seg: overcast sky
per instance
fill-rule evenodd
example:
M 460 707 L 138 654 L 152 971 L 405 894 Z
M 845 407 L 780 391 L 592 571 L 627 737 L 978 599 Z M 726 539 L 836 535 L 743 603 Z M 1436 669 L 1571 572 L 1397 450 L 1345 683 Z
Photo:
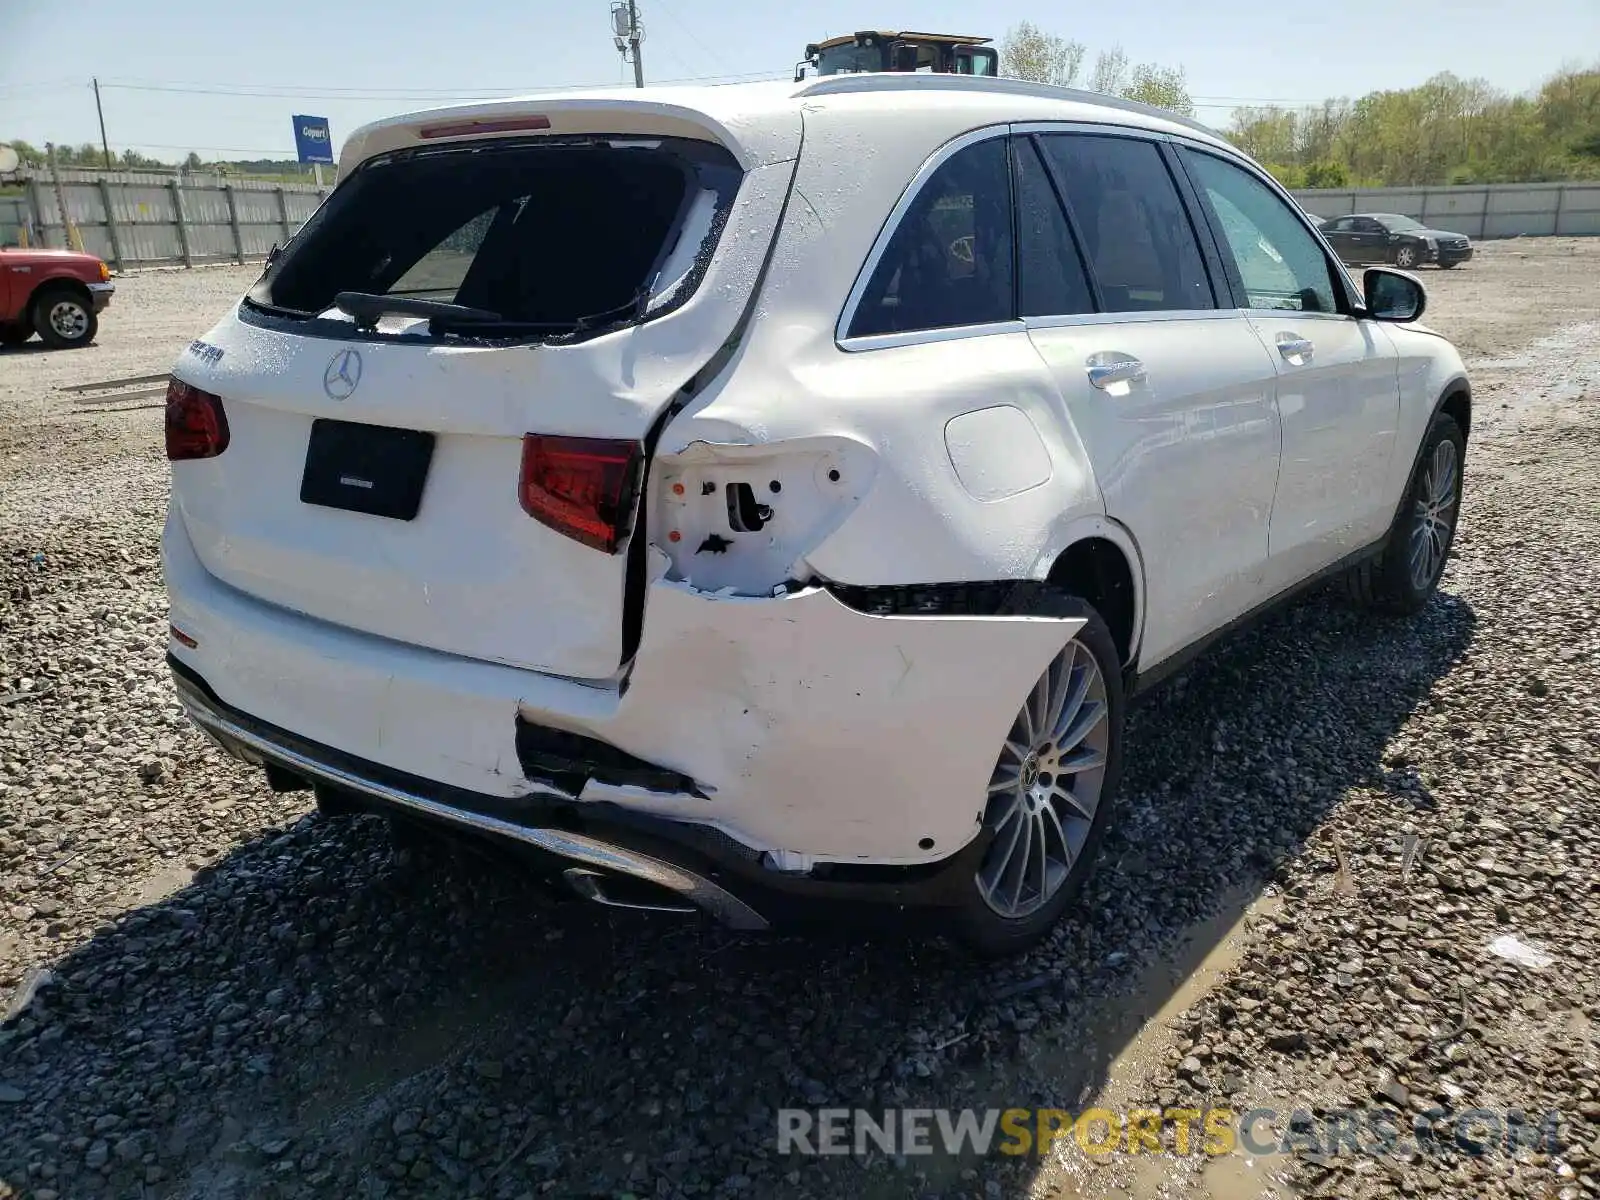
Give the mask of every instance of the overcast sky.
M 129 147 L 170 160 L 193 148 L 204 157 L 293 157 L 292 113 L 330 116 L 336 145 L 365 120 L 487 94 L 621 81 L 625 71 L 609 35 L 608 0 L 383 0 L 262 0 L 233 4 L 207 0 L 0 0 L 0 137 L 76 144 L 99 139 L 89 79 L 101 79 L 108 137 L 115 153 Z M 999 37 L 1024 18 L 1100 50 L 1120 44 L 1132 59 L 1185 67 L 1201 119 L 1223 126 L 1238 102 L 1296 104 L 1414 84 L 1443 69 L 1521 92 L 1581 54 L 1600 58 L 1600 0 L 1409 0 L 1312 0 L 1275 6 L 1258 0 L 1128 0 L 1080 7 L 1000 0 L 977 4 L 938 0 L 813 0 L 805 5 L 765 0 L 638 0 L 647 35 L 643 56 L 648 80 L 784 76 L 811 40 L 860 28 L 911 28 Z

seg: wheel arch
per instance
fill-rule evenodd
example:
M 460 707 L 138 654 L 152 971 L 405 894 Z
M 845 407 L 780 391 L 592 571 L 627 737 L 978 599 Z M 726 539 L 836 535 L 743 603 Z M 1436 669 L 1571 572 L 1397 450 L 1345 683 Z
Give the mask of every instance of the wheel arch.
M 32 312 L 39 299 L 50 292 L 64 290 L 69 291 L 88 305 L 93 312 L 93 295 L 84 281 L 71 276 L 58 275 L 39 281 L 28 295 L 23 311 L 29 321 L 32 321 Z
M 1442 412 L 1451 416 L 1461 429 L 1464 438 L 1470 439 L 1470 433 L 1472 404 L 1470 383 L 1464 375 L 1458 375 L 1451 378 L 1445 385 L 1430 417 L 1429 424 Z
M 1448 414 L 1460 427 L 1464 441 L 1470 439 L 1471 407 L 1471 387 L 1466 375 L 1458 373 L 1451 376 L 1442 388 L 1422 429 L 1402 483 L 1391 519 L 1391 525 L 1397 520 L 1405 503 L 1407 491 L 1419 465 L 1427 443 L 1428 431 L 1440 414 Z
M 1045 558 L 1046 568 L 1042 573 L 1046 581 L 1092 604 L 1105 620 L 1125 666 L 1135 663 L 1142 637 L 1145 608 L 1145 579 L 1143 561 L 1134 538 L 1123 525 L 1107 517 L 1090 517 L 1071 523 Z

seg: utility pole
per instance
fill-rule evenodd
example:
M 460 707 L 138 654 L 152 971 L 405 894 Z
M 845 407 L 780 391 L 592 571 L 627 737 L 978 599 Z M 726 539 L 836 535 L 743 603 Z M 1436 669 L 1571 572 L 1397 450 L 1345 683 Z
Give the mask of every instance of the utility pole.
M 92 81 L 102 142 L 105 169 L 110 170 L 112 166 L 112 162 L 107 138 L 98 79 L 94 77 Z
M 636 88 L 643 88 L 644 81 L 640 48 L 642 39 L 642 32 L 639 24 L 636 0 L 628 0 L 628 8 L 631 34 L 630 38 L 632 58 Z
M 632 59 L 635 87 L 644 88 L 644 79 L 640 46 L 645 36 L 638 17 L 637 0 L 615 0 L 611 7 L 614 41 L 616 48 L 623 56 L 625 61 Z

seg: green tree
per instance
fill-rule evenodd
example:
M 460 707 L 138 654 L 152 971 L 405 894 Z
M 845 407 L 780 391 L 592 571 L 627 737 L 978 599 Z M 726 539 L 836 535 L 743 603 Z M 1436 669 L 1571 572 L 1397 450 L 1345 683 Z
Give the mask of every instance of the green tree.
M 1046 31 L 1026 20 L 1008 30 L 1001 44 L 1001 71 L 1005 76 L 1061 86 L 1078 86 L 1088 49 L 1081 43 Z M 1132 64 L 1120 46 L 1097 54 L 1087 85 L 1088 90 L 1124 97 L 1189 115 L 1194 111 L 1183 69 L 1143 63 Z
M 1111 51 L 1101 51 L 1097 56 L 1089 84 L 1090 90 L 1111 95 L 1120 95 L 1128 77 L 1128 61 L 1126 53 L 1119 47 L 1114 47 Z
M 1349 172 L 1343 163 L 1331 160 L 1322 160 L 1308 165 L 1304 170 L 1304 188 L 1343 188 L 1349 186 Z
M 1030 22 L 1024 21 L 1007 31 L 1001 43 L 1001 72 L 1009 77 L 1066 87 L 1074 86 L 1077 82 L 1086 50 L 1083 44 L 1044 31 Z
M 43 166 L 47 158 L 43 150 L 22 139 L 14 139 L 8 143 L 17 153 L 21 164 L 25 166 L 36 167 Z
M 1194 110 L 1191 98 L 1187 90 L 1185 73 L 1182 67 L 1173 68 L 1161 67 L 1150 64 L 1140 64 L 1134 68 L 1131 80 L 1120 91 L 1124 97 L 1191 117 Z
M 1510 96 L 1485 82 L 1442 72 L 1413 88 L 1375 92 L 1352 101 L 1335 98 L 1297 112 L 1266 108 L 1236 109 L 1228 136 L 1282 177 L 1291 170 L 1322 180 L 1339 180 L 1339 166 L 1347 183 L 1329 182 L 1322 186 L 1519 182 L 1600 177 L 1600 67 L 1566 68 L 1528 95 Z

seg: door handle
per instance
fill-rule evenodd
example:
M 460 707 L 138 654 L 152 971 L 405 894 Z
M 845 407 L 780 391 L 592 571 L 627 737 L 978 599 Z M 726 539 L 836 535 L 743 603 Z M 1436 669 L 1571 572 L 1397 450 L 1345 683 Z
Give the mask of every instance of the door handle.
M 1314 353 L 1314 344 L 1309 340 L 1292 333 L 1279 333 L 1276 338 L 1276 344 L 1280 354 L 1287 360 L 1303 359 L 1308 360 L 1312 358 Z
M 1115 352 L 1102 352 L 1090 356 L 1086 361 L 1086 371 L 1091 385 L 1102 390 L 1107 390 L 1117 385 L 1128 385 L 1145 381 L 1146 371 L 1143 363 L 1133 356 Z

